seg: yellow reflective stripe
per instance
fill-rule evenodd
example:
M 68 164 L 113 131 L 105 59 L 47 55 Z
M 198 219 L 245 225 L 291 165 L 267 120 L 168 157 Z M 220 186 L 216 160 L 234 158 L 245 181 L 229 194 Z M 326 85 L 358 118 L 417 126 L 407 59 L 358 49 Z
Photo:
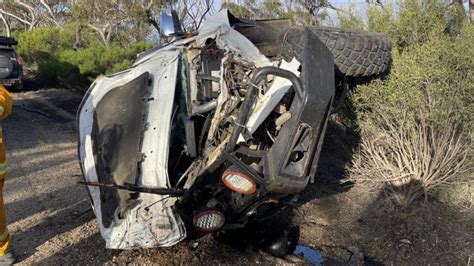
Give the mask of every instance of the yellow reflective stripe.
M 9 235 L 9 230 L 7 229 L 5 229 L 5 231 L 0 237 L 0 243 L 4 241 Z
M 8 166 L 6 160 L 4 163 L 0 163 L 0 175 L 2 175 L 6 173 L 7 171 L 8 173 Z
M 4 108 L 1 104 L 0 106 L 0 115 L 2 115 L 4 111 Z

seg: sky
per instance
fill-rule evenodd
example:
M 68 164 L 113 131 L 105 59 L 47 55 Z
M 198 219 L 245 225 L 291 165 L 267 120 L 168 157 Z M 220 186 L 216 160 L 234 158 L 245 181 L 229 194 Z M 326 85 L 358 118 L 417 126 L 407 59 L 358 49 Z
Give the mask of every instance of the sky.
M 368 4 L 366 0 L 329 0 L 332 5 L 337 8 L 341 9 L 345 9 L 352 5 L 355 7 L 355 11 L 358 15 L 359 13 L 364 21 L 365 15 L 367 12 Z M 326 9 L 329 15 L 329 20 L 322 23 L 328 26 L 337 26 L 337 11 L 330 9 Z M 381 0 L 384 5 L 392 5 L 396 10 L 397 6 L 397 0 Z M 214 5 L 216 11 L 219 10 L 222 4 L 226 0 L 215 0 Z M 464 7 L 467 12 L 468 9 L 468 1 L 464 1 Z M 310 1 L 317 1 L 315 0 L 307 0 Z
M 330 0 L 330 3 L 336 7 L 342 8 L 345 7 L 349 6 L 349 5 L 351 2 L 355 4 L 356 5 L 364 5 L 366 6 L 367 4 L 365 0 Z M 216 0 L 215 2 L 215 6 L 216 8 L 220 8 L 223 1 L 224 0 Z M 393 0 L 386 1 L 388 0 L 384 0 L 384 2 L 390 2 Z
M 368 5 L 366 1 L 367 0 L 330 0 L 330 2 L 333 6 L 337 8 L 342 9 L 348 8 L 351 4 L 355 6 L 356 10 L 356 12 L 361 14 L 361 16 L 366 13 Z M 331 24 L 336 24 L 337 22 L 337 13 L 335 10 L 329 9 L 327 11 L 329 15 L 330 20 L 326 22 Z M 216 10 L 219 10 L 222 4 L 226 0 L 215 0 L 214 5 Z M 395 4 L 397 0 L 382 0 L 382 2 Z M 317 0 L 312 0 L 315 1 Z

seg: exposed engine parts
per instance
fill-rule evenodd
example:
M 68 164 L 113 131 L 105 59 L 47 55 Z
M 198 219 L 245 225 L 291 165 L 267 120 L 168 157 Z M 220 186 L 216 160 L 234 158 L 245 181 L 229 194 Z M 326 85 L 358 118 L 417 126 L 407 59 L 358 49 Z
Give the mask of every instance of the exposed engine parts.
M 79 152 L 82 169 L 102 235 L 106 241 L 107 247 L 124 249 L 138 247 L 172 246 L 190 235 L 209 233 L 223 233 L 257 224 L 294 204 L 295 196 L 305 188 L 315 175 L 322 143 L 336 92 L 336 79 L 333 56 L 327 46 L 310 30 L 292 32 L 299 44 L 285 51 L 283 58 L 276 45 L 279 39 L 268 33 L 283 34 L 285 29 L 275 28 L 289 23 L 249 22 L 241 21 L 224 10 L 205 21 L 197 34 L 192 36 L 173 35 L 176 39 L 168 45 L 141 54 L 131 69 L 113 75 L 98 78 L 91 87 L 81 105 L 78 116 Z

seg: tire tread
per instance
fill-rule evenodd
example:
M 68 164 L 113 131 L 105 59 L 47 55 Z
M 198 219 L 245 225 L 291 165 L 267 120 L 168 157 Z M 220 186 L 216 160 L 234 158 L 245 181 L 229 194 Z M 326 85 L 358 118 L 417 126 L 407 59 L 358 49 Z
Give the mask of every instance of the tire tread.
M 380 34 L 362 31 L 325 27 L 309 27 L 310 30 L 326 45 L 333 55 L 336 66 L 343 75 L 353 77 L 365 77 L 376 76 L 384 74 L 388 71 L 391 59 L 390 51 L 391 47 L 390 39 Z M 280 53 L 285 60 L 290 60 L 294 57 L 301 61 L 303 54 L 304 44 L 303 35 L 304 27 L 290 27 L 283 36 Z

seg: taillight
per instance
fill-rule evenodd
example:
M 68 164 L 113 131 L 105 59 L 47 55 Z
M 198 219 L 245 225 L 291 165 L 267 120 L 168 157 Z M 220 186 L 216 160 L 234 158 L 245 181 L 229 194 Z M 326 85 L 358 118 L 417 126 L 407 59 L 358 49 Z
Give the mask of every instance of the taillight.
M 256 184 L 251 178 L 244 174 L 239 172 L 233 171 L 225 171 L 222 177 L 222 180 L 225 186 L 234 191 L 243 194 L 253 194 L 256 190 Z
M 206 233 L 218 231 L 224 224 L 225 222 L 225 218 L 223 214 L 221 212 L 213 210 L 208 210 L 197 214 L 193 219 L 193 224 L 196 229 L 197 230 L 203 232 L 208 232 Z

